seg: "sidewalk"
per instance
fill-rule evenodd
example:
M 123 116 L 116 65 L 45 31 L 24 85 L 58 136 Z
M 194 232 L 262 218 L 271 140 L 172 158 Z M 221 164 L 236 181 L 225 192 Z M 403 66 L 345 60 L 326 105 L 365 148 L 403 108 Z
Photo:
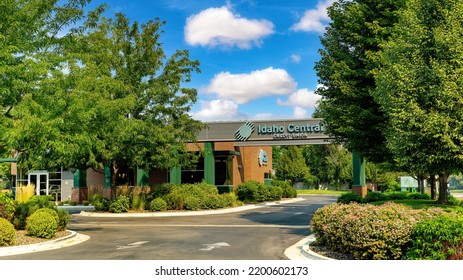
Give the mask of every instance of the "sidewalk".
M 161 212 L 139 213 L 107 213 L 87 212 L 94 210 L 93 206 L 60 206 L 59 208 L 67 210 L 75 215 L 94 217 L 155 217 L 178 216 L 188 216 L 209 215 L 231 213 L 245 211 L 262 207 L 291 203 L 303 200 L 303 198 L 295 198 L 274 202 L 270 202 L 252 205 L 248 205 L 231 208 L 213 210 L 174 212 Z M 59 239 L 47 241 L 42 243 L 19 246 L 0 247 L 0 256 L 6 256 L 30 253 L 42 251 L 58 249 L 76 245 L 89 240 L 89 236 L 70 231 L 70 235 Z M 313 235 L 303 239 L 285 250 L 285 255 L 291 260 L 318 260 L 329 259 L 308 250 L 308 245 L 314 240 Z

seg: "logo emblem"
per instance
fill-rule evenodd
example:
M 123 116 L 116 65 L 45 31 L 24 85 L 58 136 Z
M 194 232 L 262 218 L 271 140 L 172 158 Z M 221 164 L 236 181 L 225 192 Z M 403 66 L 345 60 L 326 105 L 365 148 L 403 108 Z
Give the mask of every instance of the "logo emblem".
M 262 149 L 260 149 L 258 157 L 258 161 L 260 166 L 267 165 L 268 163 L 268 159 L 266 151 L 265 151 Z
M 238 141 L 246 141 L 251 135 L 254 132 L 255 126 L 254 124 L 250 122 L 246 122 L 245 124 L 238 128 L 238 129 L 235 133 L 235 139 Z

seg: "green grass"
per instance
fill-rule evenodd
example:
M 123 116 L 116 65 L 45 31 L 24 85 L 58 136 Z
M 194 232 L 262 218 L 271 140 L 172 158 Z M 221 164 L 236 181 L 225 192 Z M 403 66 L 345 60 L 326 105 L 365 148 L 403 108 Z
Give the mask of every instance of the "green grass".
M 322 194 L 329 195 L 341 195 L 348 192 L 352 192 L 349 190 L 339 190 L 341 191 L 335 190 L 319 190 L 312 189 L 308 190 L 297 190 L 298 195 L 299 194 L 308 195 L 324 195 Z

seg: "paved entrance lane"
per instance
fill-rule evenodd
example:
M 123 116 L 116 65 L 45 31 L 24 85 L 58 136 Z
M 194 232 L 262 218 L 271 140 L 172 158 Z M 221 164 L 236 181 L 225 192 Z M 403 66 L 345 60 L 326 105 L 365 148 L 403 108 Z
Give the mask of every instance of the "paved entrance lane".
M 88 260 L 92 259 L 113 260 L 140 260 L 144 259 L 153 260 L 161 259 L 166 260 L 193 259 L 201 260 L 228 259 L 249 260 L 272 259 L 286 259 L 284 252 L 286 248 L 294 244 L 309 234 L 308 224 L 311 217 L 318 208 L 325 204 L 335 202 L 336 197 L 318 196 L 304 196 L 305 199 L 296 203 L 276 205 L 235 213 L 205 216 L 132 218 L 105 218 L 73 216 L 70 229 L 91 236 L 90 240 L 78 245 L 62 249 L 24 255 L 11 256 L 3 259 L 49 259 L 56 260 L 67 259 Z

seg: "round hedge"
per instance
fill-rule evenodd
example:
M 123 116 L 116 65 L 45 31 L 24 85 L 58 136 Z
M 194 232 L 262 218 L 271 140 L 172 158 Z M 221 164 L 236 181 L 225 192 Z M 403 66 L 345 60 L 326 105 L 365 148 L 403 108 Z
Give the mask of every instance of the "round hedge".
M 167 204 L 165 200 L 159 197 L 158 197 L 154 199 L 150 202 L 150 210 L 153 211 L 163 211 L 167 210 Z
M 8 220 L 4 218 L 0 218 L 0 246 L 5 246 L 14 245 L 16 241 L 16 232 L 14 226 Z
M 43 208 L 38 210 L 28 217 L 26 221 L 26 231 L 28 235 L 44 238 L 52 238 L 56 233 L 58 228 L 59 220 L 58 215 L 55 210 L 47 208 Z

